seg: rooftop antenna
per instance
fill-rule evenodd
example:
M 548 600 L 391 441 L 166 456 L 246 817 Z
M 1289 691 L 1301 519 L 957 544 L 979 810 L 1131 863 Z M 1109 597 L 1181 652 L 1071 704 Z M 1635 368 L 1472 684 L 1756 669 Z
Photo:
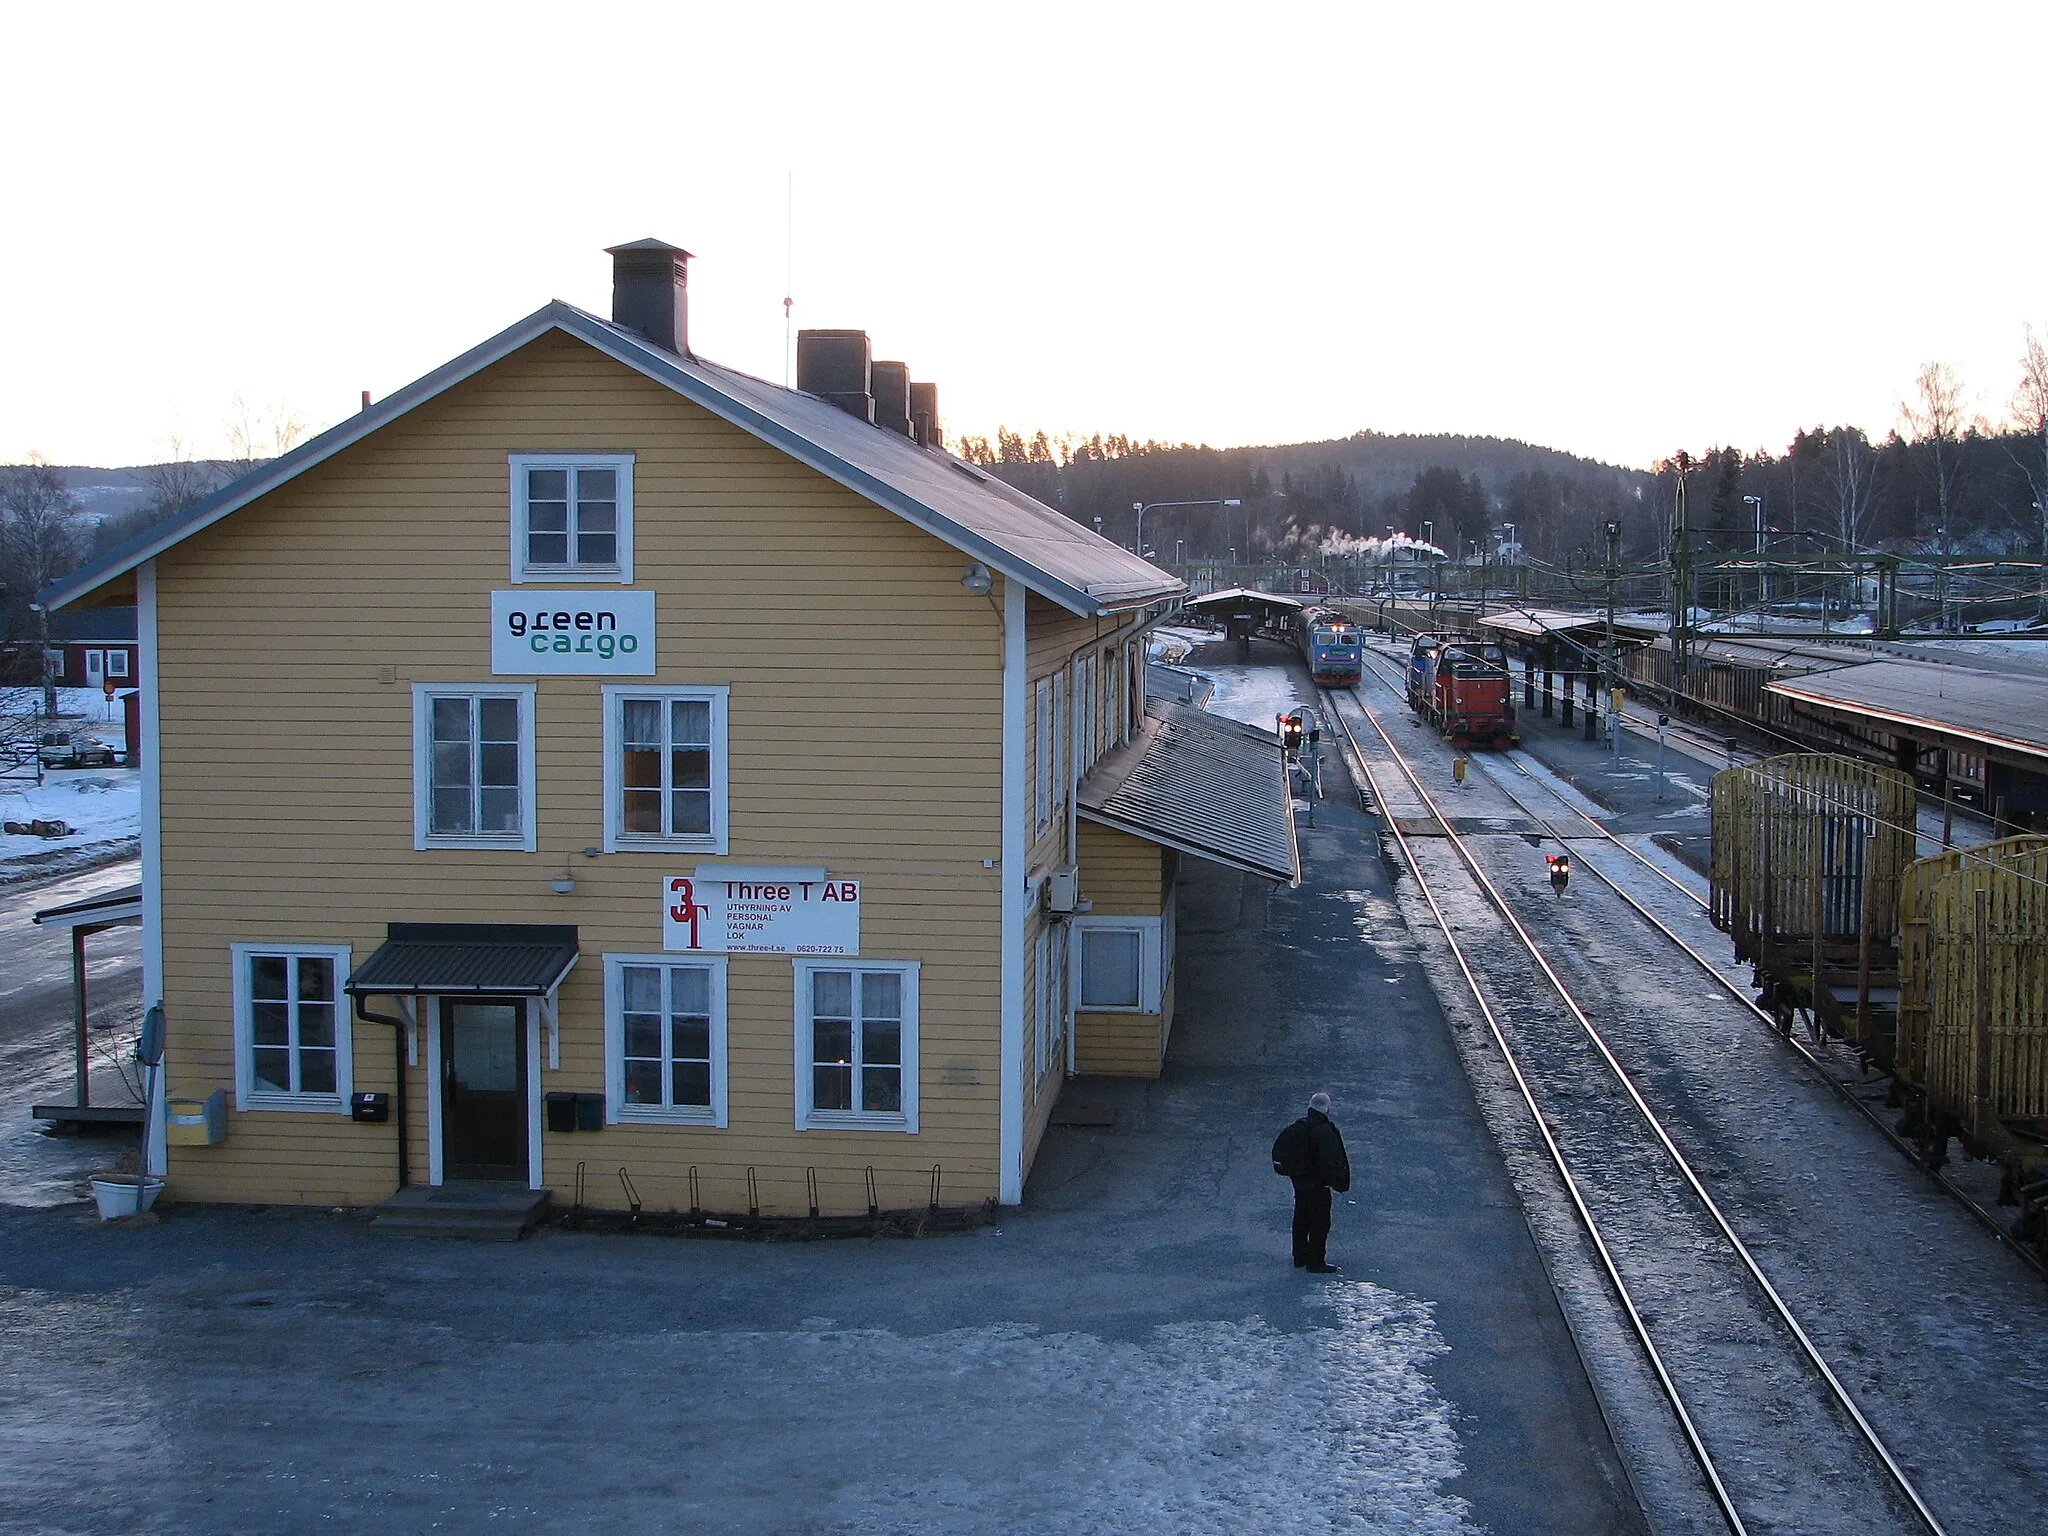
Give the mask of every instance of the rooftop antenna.
M 790 361 L 793 338 L 793 210 L 793 170 L 787 175 L 786 190 L 786 207 L 785 296 L 783 303 L 785 314 L 784 383 L 787 388 L 790 384 Z

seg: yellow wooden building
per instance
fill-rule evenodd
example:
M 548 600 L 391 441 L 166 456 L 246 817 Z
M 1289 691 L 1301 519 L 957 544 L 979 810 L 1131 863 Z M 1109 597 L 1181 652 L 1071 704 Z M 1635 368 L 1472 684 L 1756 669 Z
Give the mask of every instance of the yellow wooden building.
M 1182 595 L 1177 580 L 939 447 L 933 394 L 849 332 L 805 333 L 796 390 L 695 358 L 687 337 L 687 252 L 646 240 L 616 249 L 610 319 L 556 302 L 44 594 L 50 605 L 136 602 L 144 721 L 145 1000 L 165 1006 L 169 1099 L 148 1156 L 172 1199 L 369 1206 L 405 1187 L 498 1186 L 570 1197 L 581 1164 L 588 1205 L 620 1205 L 628 1182 L 651 1210 L 845 1214 L 1018 1199 L 1062 1082 L 1076 1072 L 1157 1074 L 1174 1011 L 1173 875 L 1181 853 L 1217 858 L 1279 881 L 1297 876 L 1286 776 L 1272 738 L 1145 697 L 1144 634 Z M 217 1089 L 228 1111 L 211 1122 L 188 1111 Z

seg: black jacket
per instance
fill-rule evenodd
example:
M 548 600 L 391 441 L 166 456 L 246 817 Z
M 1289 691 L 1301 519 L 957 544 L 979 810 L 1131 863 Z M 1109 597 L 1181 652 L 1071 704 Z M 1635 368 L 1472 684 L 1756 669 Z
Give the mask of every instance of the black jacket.
M 1326 1186 L 1338 1192 L 1348 1191 L 1351 1180 L 1351 1171 L 1345 1146 L 1339 1130 L 1327 1116 L 1316 1110 L 1310 1110 L 1304 1118 L 1315 1160 L 1315 1172 L 1296 1181 Z

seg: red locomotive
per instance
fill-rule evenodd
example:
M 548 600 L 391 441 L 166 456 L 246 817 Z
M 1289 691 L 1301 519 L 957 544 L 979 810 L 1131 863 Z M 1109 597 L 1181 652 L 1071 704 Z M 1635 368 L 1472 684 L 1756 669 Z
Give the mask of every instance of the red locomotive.
M 1502 646 L 1438 634 L 1425 634 L 1415 638 L 1408 678 L 1409 703 L 1417 713 L 1430 721 L 1456 746 L 1488 745 L 1502 748 L 1518 742 L 1507 659 Z

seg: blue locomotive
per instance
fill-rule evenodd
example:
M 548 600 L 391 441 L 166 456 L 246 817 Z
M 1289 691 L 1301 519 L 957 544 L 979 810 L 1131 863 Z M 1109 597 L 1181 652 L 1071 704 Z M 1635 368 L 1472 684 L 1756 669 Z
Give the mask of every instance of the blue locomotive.
M 1351 686 L 1359 681 L 1362 665 L 1362 632 L 1355 622 L 1334 608 L 1313 606 L 1301 610 L 1293 619 L 1293 638 L 1308 664 L 1315 683 L 1328 686 Z

